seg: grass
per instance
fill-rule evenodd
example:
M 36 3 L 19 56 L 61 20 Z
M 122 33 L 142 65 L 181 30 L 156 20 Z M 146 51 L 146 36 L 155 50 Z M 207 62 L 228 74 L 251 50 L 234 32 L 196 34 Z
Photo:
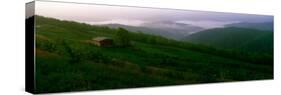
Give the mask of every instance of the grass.
M 95 45 L 87 43 L 85 41 L 97 36 L 101 36 L 114 37 L 118 30 L 105 27 L 85 25 L 85 24 L 67 21 L 60 21 L 55 19 L 36 16 L 37 25 L 40 25 L 36 29 L 36 92 L 40 93 L 72 91 L 93 90 L 109 89 L 156 86 L 173 85 L 217 82 L 240 81 L 248 80 L 273 79 L 273 67 L 272 63 L 265 61 L 268 64 L 258 64 L 248 60 L 241 60 L 237 58 L 229 56 L 227 58 L 225 54 L 232 54 L 226 51 L 214 49 L 222 53 L 220 55 L 210 51 L 214 48 L 171 40 L 162 37 L 138 33 L 130 33 L 131 39 L 131 46 L 125 47 L 119 47 L 117 46 L 108 48 L 98 47 Z

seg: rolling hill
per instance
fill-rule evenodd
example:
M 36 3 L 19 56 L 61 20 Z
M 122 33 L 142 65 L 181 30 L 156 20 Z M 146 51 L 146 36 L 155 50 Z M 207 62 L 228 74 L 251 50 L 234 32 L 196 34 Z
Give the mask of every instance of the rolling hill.
M 200 27 L 187 24 L 178 23 L 167 21 L 161 21 L 163 22 L 157 21 L 159 22 L 155 22 L 143 23 L 142 25 L 138 26 L 133 26 L 118 24 L 106 24 L 101 26 L 107 26 L 113 28 L 117 28 L 121 27 L 133 32 L 140 32 L 148 34 L 156 35 L 172 39 L 179 40 L 185 37 L 186 36 L 199 31 L 203 30 L 204 29 Z
M 186 40 L 194 43 L 207 45 L 212 46 L 219 48 L 235 49 L 244 50 L 242 51 L 260 52 L 273 54 L 273 32 L 263 31 L 258 30 L 254 29 L 242 28 L 232 27 L 228 27 L 226 28 L 220 28 L 205 30 L 188 36 L 183 40 Z
M 244 28 L 248 28 L 260 30 L 265 31 L 273 32 L 274 27 L 273 22 L 269 22 L 257 23 L 241 22 L 240 23 L 236 23 L 225 25 L 225 27 L 233 27 Z

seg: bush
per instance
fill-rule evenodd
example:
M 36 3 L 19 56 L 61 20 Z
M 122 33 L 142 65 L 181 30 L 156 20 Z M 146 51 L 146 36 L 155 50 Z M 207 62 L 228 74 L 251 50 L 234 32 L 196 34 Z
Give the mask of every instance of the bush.
M 55 43 L 48 40 L 43 41 L 39 40 L 37 41 L 36 42 L 36 47 L 38 47 L 49 52 L 53 52 L 57 50 L 57 45 Z
M 75 49 L 70 47 L 68 43 L 67 43 L 63 40 L 62 39 L 61 44 L 65 51 L 68 55 L 70 57 L 69 62 L 70 63 L 77 63 L 81 61 L 83 56 L 82 57 L 82 52 L 79 52 L 79 51 Z
M 119 28 L 116 34 L 116 41 L 118 46 L 123 47 L 131 46 L 130 37 L 130 36 L 127 30 L 122 28 Z

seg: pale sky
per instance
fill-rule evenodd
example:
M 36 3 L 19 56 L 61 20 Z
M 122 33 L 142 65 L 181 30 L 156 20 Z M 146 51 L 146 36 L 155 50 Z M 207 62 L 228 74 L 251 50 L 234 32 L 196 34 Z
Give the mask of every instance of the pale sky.
M 43 16 L 56 18 L 58 19 L 69 20 L 88 23 L 91 24 L 104 24 L 115 23 L 129 25 L 137 26 L 142 24 L 146 22 L 161 21 L 172 21 L 174 22 L 190 24 L 207 28 L 220 27 L 226 24 L 241 22 L 273 22 L 273 16 L 259 15 L 240 14 L 228 13 L 211 12 L 199 11 L 194 11 L 186 10 L 188 11 L 180 10 L 164 9 L 148 8 L 132 7 L 128 7 L 101 5 L 87 4 L 67 3 L 51 2 L 41 1 L 37 1 L 35 7 L 36 13 L 34 14 Z

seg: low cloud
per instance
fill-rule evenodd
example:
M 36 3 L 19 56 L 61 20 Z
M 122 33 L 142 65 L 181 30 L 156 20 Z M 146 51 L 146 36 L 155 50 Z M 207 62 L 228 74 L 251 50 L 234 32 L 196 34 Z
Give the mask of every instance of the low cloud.
M 184 20 L 180 21 L 175 21 L 178 23 L 191 24 L 192 25 L 201 27 L 209 29 L 207 28 L 215 28 L 224 27 L 224 25 L 235 23 L 241 22 L 239 21 L 217 21 L 207 20 L 195 21 L 187 20 Z
M 86 23 L 95 25 L 110 24 L 119 24 L 126 25 L 135 26 L 139 26 L 146 22 L 147 21 L 138 20 L 134 20 L 120 19 L 117 19 L 113 20 L 101 21 L 87 22 Z

